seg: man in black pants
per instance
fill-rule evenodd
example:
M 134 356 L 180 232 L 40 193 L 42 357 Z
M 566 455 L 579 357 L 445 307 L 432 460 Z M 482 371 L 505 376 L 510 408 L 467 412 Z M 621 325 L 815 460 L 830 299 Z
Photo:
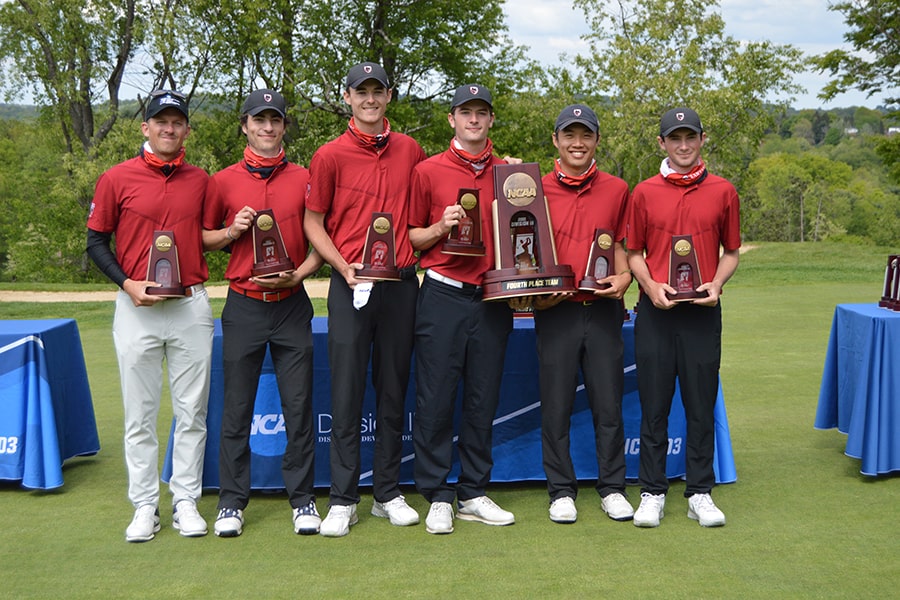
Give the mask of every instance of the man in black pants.
M 316 534 L 320 523 L 314 496 L 314 438 L 312 400 L 312 305 L 302 282 L 322 265 L 322 259 L 314 251 L 308 254 L 308 245 L 303 232 L 304 194 L 309 177 L 307 169 L 287 161 L 282 143 L 287 121 L 285 100 L 277 91 L 264 89 L 252 92 L 242 106 L 241 127 L 247 139 L 243 160 L 215 174 L 209 182 L 204 210 L 203 237 L 205 250 L 216 250 L 231 245 L 231 255 L 225 275 L 231 284 L 222 314 L 224 397 L 219 458 L 220 489 L 215 534 L 222 537 L 240 536 L 251 489 L 250 456 L 250 431 L 259 378 L 267 346 L 272 354 L 288 439 L 281 468 L 290 503 L 295 534 Z M 289 257 L 299 267 L 263 276 L 252 276 L 255 259 L 251 223 L 260 209 L 271 209 Z

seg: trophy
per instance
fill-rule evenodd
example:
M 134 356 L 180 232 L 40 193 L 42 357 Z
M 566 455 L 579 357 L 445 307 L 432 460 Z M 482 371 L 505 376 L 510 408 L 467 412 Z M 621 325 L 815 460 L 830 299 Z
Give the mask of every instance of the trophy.
M 514 165 L 496 165 L 493 169 L 495 199 L 492 205 L 495 258 L 496 268 L 487 272 L 483 279 L 483 299 L 487 301 L 517 297 L 575 291 L 574 274 L 569 265 L 558 265 L 550 217 L 541 183 L 539 165 L 534 162 Z
M 186 288 L 181 284 L 180 270 L 177 249 L 172 231 L 154 231 L 148 266 L 147 280 L 161 284 L 157 287 L 149 287 L 145 290 L 147 294 L 166 297 L 184 297 Z
M 362 261 L 364 267 L 356 271 L 356 278 L 371 280 L 400 280 L 400 273 L 396 265 L 396 260 L 394 230 L 391 213 L 385 212 L 373 212 L 372 221 L 367 234 Z
M 900 255 L 895 255 L 893 263 L 894 267 L 893 272 L 893 286 L 891 301 L 889 308 L 895 311 L 900 311 Z
M 897 278 L 897 274 L 900 269 L 900 255 L 889 255 L 885 272 L 884 285 L 884 290 L 883 295 L 878 303 L 879 307 L 890 308 L 896 309 L 891 305 L 896 303 L 898 295 L 897 285 L 895 281 Z
M 277 223 L 272 209 L 259 209 L 252 223 L 252 233 L 254 248 L 254 263 L 251 269 L 251 275 L 255 277 L 275 277 L 280 273 L 293 270 L 295 265 L 288 255 Z
M 613 232 L 597 227 L 592 241 L 584 278 L 578 284 L 579 290 L 590 291 L 607 289 L 613 286 L 609 283 L 599 283 L 599 281 L 615 273 L 614 246 Z
M 697 293 L 696 289 L 702 282 L 695 249 L 690 235 L 682 235 L 680 236 L 672 236 L 672 245 L 670 255 L 669 278 L 669 285 L 676 290 L 675 294 L 666 294 L 669 299 L 677 302 L 688 301 L 709 296 L 707 291 Z
M 466 216 L 461 219 L 458 225 L 452 227 L 448 237 L 441 249 L 441 253 L 468 256 L 485 256 L 485 250 L 482 237 L 481 221 L 479 201 L 479 189 L 460 188 L 457 203 L 465 210 Z

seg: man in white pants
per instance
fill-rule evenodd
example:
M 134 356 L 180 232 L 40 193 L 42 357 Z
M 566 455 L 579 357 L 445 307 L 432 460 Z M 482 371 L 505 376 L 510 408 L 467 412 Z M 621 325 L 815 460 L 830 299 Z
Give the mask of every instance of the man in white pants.
M 187 100 L 181 93 L 161 89 L 151 94 L 141 131 L 147 139 L 138 156 L 113 167 L 99 177 L 88 220 L 88 254 L 100 269 L 121 288 L 117 298 L 113 329 L 122 387 L 125 426 L 124 447 L 129 479 L 129 497 L 136 511 L 126 531 L 127 542 L 150 541 L 160 529 L 157 421 L 161 396 L 163 359 L 167 364 L 175 424 L 172 477 L 169 485 L 173 496 L 173 525 L 186 538 L 206 535 L 208 527 L 195 506 L 201 495 L 213 329 L 211 309 L 203 283 L 209 276 L 203 255 L 201 233 L 202 208 L 208 177 L 203 170 L 185 163 L 183 143 L 189 132 Z M 156 261 L 150 246 L 157 247 L 163 262 Z M 166 283 L 166 295 L 151 293 Z M 158 242 L 157 232 L 167 232 L 166 241 Z M 109 245 L 115 235 L 115 254 Z

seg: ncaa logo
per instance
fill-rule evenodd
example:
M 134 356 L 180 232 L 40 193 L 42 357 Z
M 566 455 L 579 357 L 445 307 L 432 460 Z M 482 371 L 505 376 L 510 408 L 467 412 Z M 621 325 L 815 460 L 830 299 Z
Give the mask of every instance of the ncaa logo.
M 260 377 L 253 418 L 251 425 L 250 447 L 253 454 L 269 457 L 284 455 L 287 443 L 286 432 L 276 380 L 274 374 L 265 373 Z

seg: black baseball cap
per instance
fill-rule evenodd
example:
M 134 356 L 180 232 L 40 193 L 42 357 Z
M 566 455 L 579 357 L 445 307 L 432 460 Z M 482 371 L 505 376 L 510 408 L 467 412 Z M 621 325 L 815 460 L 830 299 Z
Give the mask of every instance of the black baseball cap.
M 364 62 L 354 66 L 349 70 L 346 80 L 346 88 L 358 88 L 365 80 L 373 79 L 382 84 L 385 88 L 389 88 L 388 75 L 382 66 L 373 62 Z
M 662 117 L 660 123 L 660 137 L 666 137 L 674 131 L 681 128 L 686 128 L 694 131 L 697 133 L 703 133 L 703 129 L 699 115 L 694 110 L 683 107 L 679 107 L 666 112 Z
M 455 92 L 452 100 L 450 109 L 451 111 L 457 107 L 467 102 L 474 100 L 480 100 L 486 102 L 492 111 L 492 95 L 485 87 L 475 84 L 466 84 L 457 88 Z
M 597 116 L 591 108 L 583 104 L 574 104 L 566 107 L 561 111 L 556 121 L 554 132 L 557 132 L 574 123 L 578 123 L 583 125 L 596 134 L 599 129 L 599 125 Z
M 171 90 L 153 90 L 149 95 L 150 100 L 146 107 L 144 121 L 147 121 L 164 110 L 171 108 L 175 109 L 182 113 L 187 118 L 189 118 L 188 110 L 188 101 L 183 93 Z
M 265 110 L 273 110 L 279 114 L 283 119 L 286 114 L 286 103 L 284 98 L 279 92 L 269 89 L 261 89 L 251 92 L 243 104 L 241 113 L 254 116 Z

